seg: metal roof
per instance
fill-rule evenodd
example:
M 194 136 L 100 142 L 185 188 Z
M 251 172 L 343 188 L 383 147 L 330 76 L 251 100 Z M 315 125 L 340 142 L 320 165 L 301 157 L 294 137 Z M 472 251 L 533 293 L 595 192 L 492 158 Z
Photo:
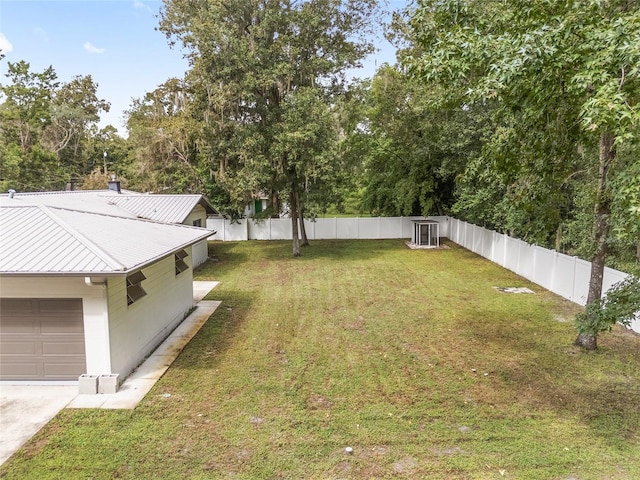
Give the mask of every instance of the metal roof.
M 41 205 L 8 205 L 4 201 L 0 206 L 0 275 L 122 275 L 141 268 L 162 258 L 206 238 L 211 232 L 202 228 L 155 222 L 151 221 Z
M 82 211 L 135 218 L 135 214 L 122 209 L 116 205 L 110 202 L 103 195 L 104 191 L 75 191 L 73 192 L 49 192 L 29 193 L 25 194 L 19 193 L 15 194 L 13 198 L 6 196 L 0 196 L 0 206 L 35 206 L 40 205 L 78 210 Z
M 191 194 L 144 194 L 131 191 L 125 191 L 118 193 L 111 190 L 80 190 L 72 191 L 17 193 L 11 198 L 6 195 L 0 195 L 0 205 L 42 205 L 96 213 L 134 218 L 142 218 L 167 223 L 183 223 L 197 205 L 202 205 L 208 213 L 215 213 L 213 207 L 203 195 Z
M 184 194 L 178 195 L 146 194 L 139 195 L 117 194 L 112 193 L 110 194 L 105 194 L 113 204 L 139 217 L 167 223 L 183 223 L 195 207 L 199 204 L 203 206 L 208 213 L 213 213 L 213 208 L 205 198 L 201 195 Z

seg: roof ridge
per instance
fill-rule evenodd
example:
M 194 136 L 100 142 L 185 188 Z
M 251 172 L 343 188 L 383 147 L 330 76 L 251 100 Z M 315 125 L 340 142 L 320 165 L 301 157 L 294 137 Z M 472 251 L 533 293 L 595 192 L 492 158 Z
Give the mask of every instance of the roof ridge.
M 75 212 L 87 214 L 89 212 L 39 205 L 35 206 L 35 208 L 38 208 L 53 220 L 62 228 L 83 244 L 88 249 L 114 270 L 125 270 L 128 268 L 119 261 L 111 256 L 83 234 L 72 227 L 65 221 L 57 215 L 53 210 L 67 210 Z M 112 216 L 115 218 L 124 218 L 122 217 Z
M 189 229 L 202 230 L 206 228 L 202 227 L 198 227 L 177 223 L 169 223 L 142 217 L 125 217 L 108 213 L 99 212 L 95 212 L 59 206 L 48 206 L 40 205 L 45 208 L 55 210 L 61 210 L 90 215 L 94 215 L 118 219 L 121 220 L 138 221 L 173 227 L 183 227 Z M 123 207 L 119 207 L 133 215 L 136 214 Z

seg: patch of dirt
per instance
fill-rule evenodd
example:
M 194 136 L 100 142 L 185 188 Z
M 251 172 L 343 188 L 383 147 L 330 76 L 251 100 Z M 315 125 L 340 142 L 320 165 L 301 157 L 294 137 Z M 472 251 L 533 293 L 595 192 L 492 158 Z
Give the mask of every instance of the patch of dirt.
M 410 475 L 414 473 L 418 470 L 419 466 L 418 462 L 412 457 L 405 457 L 398 461 L 393 464 L 393 472 L 397 474 L 406 474 Z
M 333 402 L 320 395 L 313 394 L 308 398 L 307 403 L 310 409 L 315 410 L 328 410 L 333 406 Z
M 431 448 L 430 451 L 436 455 L 440 456 L 444 456 L 460 454 L 465 453 L 460 447 L 456 446 L 455 447 L 445 448 Z
M 353 330 L 360 332 L 364 332 L 366 331 L 364 318 L 360 315 L 357 320 L 353 322 L 347 323 L 345 326 L 346 329 Z
M 534 294 L 535 292 L 528 288 L 524 287 L 502 287 L 494 286 L 493 288 L 503 293 L 522 294 Z

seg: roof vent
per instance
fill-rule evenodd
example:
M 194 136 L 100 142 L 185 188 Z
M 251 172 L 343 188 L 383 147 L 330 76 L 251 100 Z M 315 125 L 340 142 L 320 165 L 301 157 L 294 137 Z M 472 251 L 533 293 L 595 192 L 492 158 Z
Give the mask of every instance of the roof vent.
M 8 192 L 9 198 L 14 198 L 14 196 L 16 192 L 14 189 L 9 189 Z
M 111 178 L 111 179 L 108 183 L 109 189 L 110 191 L 114 191 L 118 193 L 121 193 L 121 185 L 119 180 L 116 180 L 116 175 L 112 173 Z

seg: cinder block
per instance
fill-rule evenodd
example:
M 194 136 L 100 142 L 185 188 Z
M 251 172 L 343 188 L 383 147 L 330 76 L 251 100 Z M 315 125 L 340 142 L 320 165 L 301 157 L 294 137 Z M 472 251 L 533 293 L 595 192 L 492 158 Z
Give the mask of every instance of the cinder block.
M 105 394 L 113 394 L 117 392 L 119 387 L 119 374 L 108 374 L 106 375 L 100 375 L 98 379 L 98 393 Z
M 98 375 L 83 374 L 80 375 L 78 380 L 79 394 L 98 394 Z

